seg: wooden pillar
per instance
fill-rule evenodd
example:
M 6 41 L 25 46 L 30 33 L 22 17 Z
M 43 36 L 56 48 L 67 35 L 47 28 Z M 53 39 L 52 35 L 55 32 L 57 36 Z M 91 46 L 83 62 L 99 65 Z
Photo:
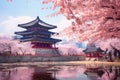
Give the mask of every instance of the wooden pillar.
M 54 43 L 54 48 L 56 48 L 56 45 Z

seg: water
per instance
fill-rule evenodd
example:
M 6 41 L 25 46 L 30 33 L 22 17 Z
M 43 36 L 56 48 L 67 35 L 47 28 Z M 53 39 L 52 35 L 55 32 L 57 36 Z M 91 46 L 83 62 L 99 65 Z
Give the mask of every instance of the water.
M 16 67 L 2 68 L 0 70 L 0 80 L 95 80 L 99 79 L 100 80 L 100 77 L 103 80 L 120 80 L 120 67 L 110 66 L 90 66 L 82 65 L 80 66 L 30 66 L 18 67 L 20 66 Z

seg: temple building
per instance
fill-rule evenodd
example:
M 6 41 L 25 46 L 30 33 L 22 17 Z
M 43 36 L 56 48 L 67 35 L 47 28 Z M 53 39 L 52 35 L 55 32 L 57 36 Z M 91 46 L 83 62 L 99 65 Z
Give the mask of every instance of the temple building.
M 99 46 L 98 48 L 94 45 L 96 44 L 88 44 L 85 50 L 82 51 L 85 53 L 86 60 L 101 60 L 101 57 L 102 59 L 104 54 L 102 53 L 104 52 Z
M 50 36 L 56 33 L 49 31 L 49 30 L 57 28 L 57 26 L 51 25 L 42 21 L 38 16 L 36 19 L 30 22 L 23 24 L 18 24 L 19 27 L 26 29 L 27 30 L 23 31 L 16 32 L 14 33 L 22 37 L 19 38 L 21 42 L 31 42 L 32 46 L 32 48 L 36 49 L 35 50 L 35 53 L 38 54 L 42 54 L 40 55 L 45 54 L 58 54 L 57 49 L 55 45 L 56 43 L 62 41 L 59 39 L 50 38 L 52 37 Z

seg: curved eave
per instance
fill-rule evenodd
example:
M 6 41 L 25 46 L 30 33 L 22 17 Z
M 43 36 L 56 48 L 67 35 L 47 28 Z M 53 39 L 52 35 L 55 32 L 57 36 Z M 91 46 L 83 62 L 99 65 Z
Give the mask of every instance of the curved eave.
M 32 40 L 32 38 L 28 38 L 24 39 L 20 39 L 21 42 L 27 42 Z
M 23 24 L 18 24 L 18 26 L 23 28 L 27 28 L 31 26 L 35 26 L 33 25 L 38 24 L 41 28 L 41 26 L 44 27 L 48 28 L 49 29 L 53 29 L 58 27 L 53 25 L 43 22 L 45 21 L 40 20 L 38 16 L 36 19 L 30 22 Z
M 15 34 L 22 35 L 29 35 L 38 34 L 45 35 L 56 34 L 53 32 L 49 32 L 51 31 L 46 32 L 42 31 L 22 31 L 20 32 L 15 32 Z
M 97 51 L 99 52 L 103 52 L 105 51 L 100 48 L 97 48 Z
M 84 53 L 91 53 L 94 52 L 92 53 L 96 52 L 103 53 L 99 51 L 84 51 Z
M 30 37 L 28 38 L 22 38 L 19 40 L 23 42 L 32 41 L 39 41 L 52 43 L 56 43 L 62 41 L 58 39 L 46 38 L 36 38 Z
M 20 31 L 22 32 L 15 32 L 15 34 L 20 35 L 25 35 L 32 34 L 34 32 L 32 31 L 28 32 L 24 31 Z
M 48 38 L 50 39 L 40 38 L 37 40 L 49 41 L 47 42 L 52 42 L 56 43 L 62 41 L 58 39 Z
M 83 50 L 83 52 L 88 53 L 93 52 L 97 52 L 101 53 L 104 52 L 104 51 L 98 48 L 93 50 L 91 50 L 87 48 L 88 49 Z
M 19 24 L 18 26 L 22 28 L 25 28 L 26 29 L 35 27 L 36 24 L 34 24 L 30 26 L 23 26 Z M 39 25 L 37 27 L 43 28 L 44 30 L 44 28 L 49 30 L 52 29 L 56 29 L 52 27 L 48 27 L 37 24 Z M 57 29 L 57 26 L 56 27 Z
M 39 19 L 39 23 L 37 24 L 44 26 L 45 26 L 52 29 L 57 28 L 57 26 L 46 23 L 43 21 Z
M 22 24 L 18 24 L 18 26 L 25 28 L 24 27 L 32 26 L 40 21 L 36 18 L 36 19 L 27 23 Z

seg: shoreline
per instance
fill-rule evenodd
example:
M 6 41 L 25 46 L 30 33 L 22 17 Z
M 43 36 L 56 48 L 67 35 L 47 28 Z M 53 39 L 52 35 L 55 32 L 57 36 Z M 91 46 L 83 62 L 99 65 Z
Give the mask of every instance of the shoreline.
M 50 62 L 25 62 L 11 63 L 0 63 L 0 66 L 3 67 L 13 67 L 17 66 L 15 67 L 19 66 L 17 67 L 22 66 L 75 66 L 86 65 L 90 65 L 103 66 L 120 66 L 120 62 L 110 62 L 96 61 L 67 61 L 59 62 L 54 61 Z

